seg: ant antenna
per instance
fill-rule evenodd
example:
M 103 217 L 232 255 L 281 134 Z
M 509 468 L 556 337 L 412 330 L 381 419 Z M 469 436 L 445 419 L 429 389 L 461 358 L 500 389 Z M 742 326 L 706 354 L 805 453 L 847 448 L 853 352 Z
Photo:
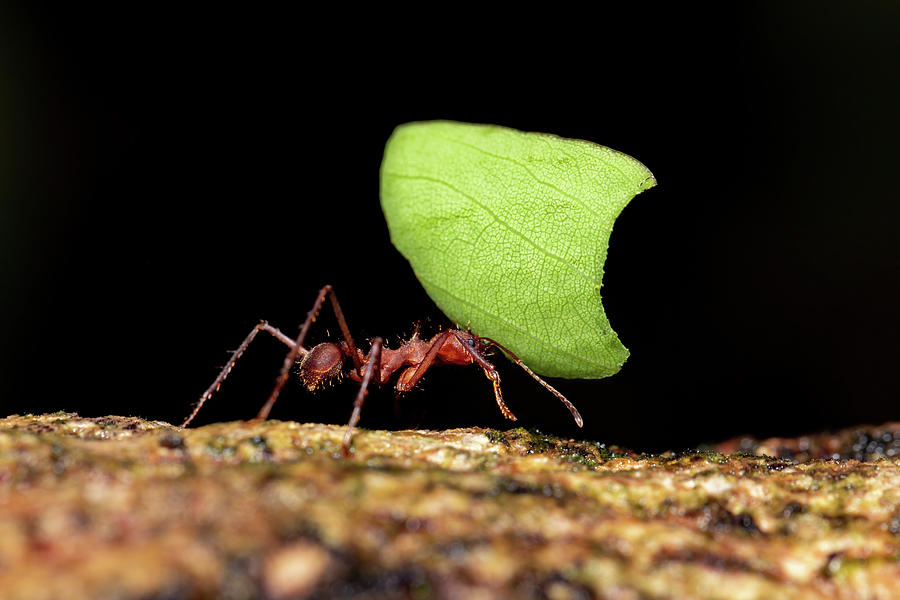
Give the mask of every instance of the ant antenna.
M 583 427 L 583 419 L 574 405 L 561 393 L 536 374 L 513 353 L 508 349 L 494 340 L 493 339 L 479 336 L 480 339 L 487 342 L 489 346 L 493 346 L 498 348 L 504 352 L 517 364 L 541 385 L 555 396 L 568 408 L 574 419 L 578 427 Z

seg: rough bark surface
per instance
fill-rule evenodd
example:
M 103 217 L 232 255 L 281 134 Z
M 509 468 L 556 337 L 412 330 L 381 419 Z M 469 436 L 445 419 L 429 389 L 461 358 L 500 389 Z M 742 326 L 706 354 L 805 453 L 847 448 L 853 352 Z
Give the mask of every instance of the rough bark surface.
M 597 444 L 559 439 L 524 430 L 358 431 L 351 459 L 339 453 L 344 427 L 286 422 L 226 423 L 186 430 L 164 423 L 124 417 L 86 418 L 66 413 L 0 419 L 0 598 L 134 599 L 139 598 L 613 598 L 900 598 L 900 423 L 795 439 L 731 440 L 709 450 L 649 456 Z

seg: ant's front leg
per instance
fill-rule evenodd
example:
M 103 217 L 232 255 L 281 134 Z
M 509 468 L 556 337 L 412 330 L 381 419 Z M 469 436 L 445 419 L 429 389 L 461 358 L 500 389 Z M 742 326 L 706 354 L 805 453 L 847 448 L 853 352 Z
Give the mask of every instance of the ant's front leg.
M 381 360 L 383 340 L 377 336 L 373 341 L 365 362 L 365 367 L 359 391 L 355 400 L 352 414 L 344 438 L 342 446 L 342 451 L 345 456 L 350 456 L 350 447 L 352 439 L 352 434 L 355 427 L 359 422 L 361 411 L 373 374 L 379 372 L 381 368 Z
M 312 308 L 308 313 L 305 321 L 293 346 L 286 356 L 279 375 L 267 401 L 260 410 L 254 421 L 266 420 L 274 404 L 281 392 L 290 374 L 290 370 L 296 361 L 311 325 L 315 320 L 320 310 L 326 296 L 329 296 L 339 327 L 346 342 L 357 373 L 361 374 L 362 364 L 354 342 L 340 306 L 337 300 L 331 285 L 325 285 L 320 291 Z
M 423 359 L 418 365 L 416 369 L 408 379 L 402 376 L 395 389 L 402 392 L 407 391 L 413 388 L 435 362 L 443 346 L 453 338 L 458 342 L 460 346 L 482 369 L 484 373 L 492 382 L 495 398 L 499 408 L 505 418 L 516 421 L 516 417 L 504 402 L 500 385 L 500 377 L 495 367 L 489 362 L 455 330 L 447 330 L 435 338 Z
M 203 394 L 192 412 L 183 423 L 181 427 L 186 427 L 195 417 L 203 405 L 221 386 L 223 382 L 233 369 L 237 361 L 260 331 L 267 332 L 299 354 L 306 355 L 309 351 L 275 328 L 264 321 L 256 325 L 246 337 L 227 363 L 221 370 L 215 380 Z
M 490 338 L 480 337 L 481 341 L 487 344 L 488 347 L 497 347 L 508 355 L 513 361 L 530 375 L 535 380 L 542 386 L 555 396 L 567 407 L 574 419 L 578 427 L 583 427 L 583 420 L 577 408 L 561 393 L 531 370 L 528 366 L 511 351 Z
M 496 401 L 503 416 L 510 420 L 514 421 L 518 420 L 505 403 L 503 399 L 500 383 L 500 376 L 495 366 L 484 358 L 480 352 L 457 332 L 458 331 L 451 331 L 463 348 L 482 369 L 486 377 L 492 381 Z

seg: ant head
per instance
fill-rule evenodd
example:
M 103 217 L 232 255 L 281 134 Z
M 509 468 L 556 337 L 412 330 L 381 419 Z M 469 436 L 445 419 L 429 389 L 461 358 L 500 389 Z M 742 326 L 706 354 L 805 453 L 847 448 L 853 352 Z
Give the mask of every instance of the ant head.
M 306 387 L 311 391 L 323 386 L 328 381 L 340 375 L 344 359 L 344 355 L 336 344 L 330 343 L 322 343 L 312 348 L 300 363 L 299 370 L 300 377 Z
M 468 330 L 459 329 L 456 333 L 462 342 L 466 344 L 475 350 L 480 354 L 485 354 L 493 345 L 489 339 L 480 337 Z

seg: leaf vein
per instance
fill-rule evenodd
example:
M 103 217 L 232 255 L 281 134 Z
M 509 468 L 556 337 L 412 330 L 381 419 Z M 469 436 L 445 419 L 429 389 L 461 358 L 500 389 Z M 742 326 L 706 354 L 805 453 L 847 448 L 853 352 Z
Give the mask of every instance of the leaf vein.
M 502 219 L 481 202 L 475 197 L 457 188 L 448 182 L 437 178 L 425 175 L 411 175 L 396 173 L 385 173 L 390 176 L 406 179 L 429 181 L 446 187 L 472 202 L 478 206 L 487 213 L 500 225 L 530 244 L 533 247 L 548 257 L 556 260 L 587 281 L 595 285 L 600 285 L 600 282 L 589 276 L 584 273 L 574 265 L 562 257 L 551 252 L 539 245 L 527 236 Z
M 520 162 L 513 158 L 493 153 L 473 144 L 457 139 L 451 138 L 444 136 L 436 136 L 447 141 L 461 145 L 491 157 L 509 162 L 521 168 L 538 183 L 556 191 L 565 197 L 580 204 L 586 210 L 605 223 L 606 217 L 595 211 L 592 206 L 580 197 L 569 193 L 550 182 L 541 179 L 524 163 Z M 628 180 L 626 174 L 618 167 L 610 162 L 606 161 L 599 157 L 596 157 L 599 161 L 619 173 L 623 179 Z M 567 153 L 563 153 L 568 156 L 573 157 Z

